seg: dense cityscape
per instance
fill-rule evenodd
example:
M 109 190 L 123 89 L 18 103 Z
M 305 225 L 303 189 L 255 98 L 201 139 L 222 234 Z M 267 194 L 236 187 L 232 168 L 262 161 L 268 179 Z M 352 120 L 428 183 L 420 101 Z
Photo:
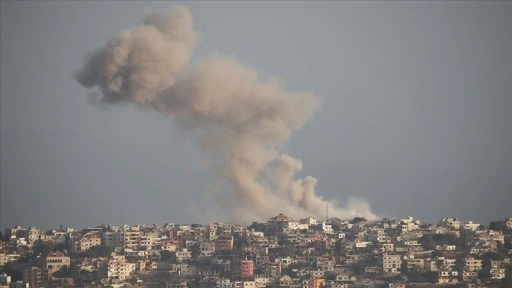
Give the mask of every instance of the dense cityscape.
M 0 287 L 229 287 L 335 287 L 339 288 L 364 287 L 512 287 L 512 218 L 490 222 L 488 226 L 451 217 L 442 219 L 436 224 L 425 223 L 412 217 L 401 219 L 383 219 L 379 221 L 369 221 L 361 217 L 345 220 L 334 218 L 321 220 L 310 217 L 298 220 L 280 214 L 263 223 L 253 222 L 249 227 L 225 223 L 201 224 L 103 225 L 81 229 L 62 227 L 44 232 L 35 227 L 14 227 L 5 230 L 0 243 Z

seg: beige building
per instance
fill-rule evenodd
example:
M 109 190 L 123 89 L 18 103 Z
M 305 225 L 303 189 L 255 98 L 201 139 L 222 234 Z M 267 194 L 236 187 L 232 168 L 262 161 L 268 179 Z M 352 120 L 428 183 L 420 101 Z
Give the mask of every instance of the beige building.
M 130 263 L 126 261 L 125 256 L 121 255 L 113 255 L 108 262 L 107 271 L 107 275 L 108 279 L 113 280 L 124 280 L 130 277 L 131 273 L 136 270 L 136 263 Z
M 478 277 L 478 273 L 477 271 L 473 271 L 463 270 L 462 275 L 462 281 L 467 282 L 475 281 Z
M 490 269 L 491 279 L 504 279 L 506 274 L 506 272 L 505 268 L 492 268 Z
M 124 236 L 123 240 L 124 248 L 127 249 L 135 250 L 139 248 L 142 232 L 138 230 L 135 229 L 137 228 L 132 228 L 133 230 L 124 231 L 123 236 Z
M 467 256 L 464 260 L 464 269 L 467 271 L 477 271 L 482 269 L 482 260 L 475 258 L 471 256 Z
M 180 262 L 190 259 L 192 256 L 192 252 L 185 248 L 184 248 L 179 251 L 175 252 L 176 254 L 176 260 Z
M 416 259 L 412 258 L 414 259 L 407 259 L 406 264 L 407 262 L 407 270 L 410 271 L 419 271 L 424 270 L 425 263 L 424 259 L 418 258 L 420 259 Z
M 502 260 L 491 260 L 491 267 L 490 272 L 492 280 L 493 279 L 504 279 L 506 275 L 505 262 Z
M 380 263 L 382 266 L 382 271 L 386 273 L 400 273 L 401 271 L 402 260 L 400 255 L 387 254 L 383 254 L 380 258 Z
M 458 272 L 456 271 L 452 271 L 448 269 L 443 269 L 438 271 L 438 283 L 442 284 L 445 283 L 458 283 Z
M 0 253 L 0 267 L 2 267 L 7 263 L 10 261 L 10 257 L 4 253 Z
M 460 229 L 463 224 L 463 222 L 458 219 L 454 217 L 447 217 L 449 218 L 444 218 L 442 219 L 440 224 L 444 226 L 446 226 L 456 230 Z
M 58 271 L 65 267 L 68 268 L 70 267 L 70 257 L 65 255 L 63 252 L 57 251 L 53 251 L 55 252 L 50 252 L 46 257 L 44 263 L 45 267 L 48 271 L 49 276 L 50 275 L 57 271 Z
M 72 251 L 77 252 L 84 252 L 88 250 L 92 247 L 101 245 L 101 235 L 97 232 L 89 232 L 75 239 L 72 243 Z
M 203 257 L 210 257 L 214 256 L 215 248 L 215 243 L 213 242 L 202 242 L 201 244 L 200 242 L 199 248 L 200 256 Z

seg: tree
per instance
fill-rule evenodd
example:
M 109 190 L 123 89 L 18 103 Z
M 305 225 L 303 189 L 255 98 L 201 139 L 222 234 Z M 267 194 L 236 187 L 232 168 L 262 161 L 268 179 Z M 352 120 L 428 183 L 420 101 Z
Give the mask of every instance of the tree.
M 438 250 L 436 250 L 432 252 L 431 256 L 434 258 L 441 257 L 443 256 L 443 252 Z
M 64 252 L 67 251 L 67 250 L 69 246 L 65 243 L 59 243 L 54 246 L 53 250 L 58 251 Z
M 83 253 L 83 257 L 94 257 L 92 258 L 101 257 L 108 257 L 110 256 L 112 252 L 112 248 L 111 247 L 103 246 L 93 246 Z
M 434 242 L 438 245 L 444 245 L 442 244 L 449 245 L 457 245 L 458 241 L 458 239 L 455 235 L 449 234 L 434 234 L 433 237 Z
M 56 278 L 62 278 L 73 277 L 73 270 L 67 267 L 68 266 L 63 266 L 61 270 L 57 271 L 53 274 Z
M 512 287 L 512 264 L 509 264 L 505 266 L 506 271 L 505 275 L 507 276 L 501 281 L 502 287 Z
M 485 280 L 489 280 L 491 277 L 492 276 L 489 270 L 485 269 L 480 269 L 482 270 L 479 270 L 478 274 L 478 278 L 485 281 Z
M 39 239 L 34 242 L 33 251 L 33 255 L 34 259 L 40 256 L 44 257 L 45 256 L 50 252 L 51 252 L 54 247 L 52 242 L 45 242 Z
M 269 250 L 270 253 L 277 255 L 280 257 L 291 257 L 295 255 L 295 251 L 291 245 L 287 245 L 285 246 L 281 246 L 276 248 L 270 249 Z
M 508 228 L 507 227 L 504 221 L 491 221 L 489 227 L 490 230 L 499 231 L 504 231 Z
M 420 243 L 424 249 L 428 250 L 432 250 L 436 248 L 435 247 L 436 244 L 434 240 L 432 235 L 427 234 L 418 239 L 418 243 Z
M 163 250 L 160 255 L 162 261 L 168 261 L 173 263 L 176 262 L 176 258 L 175 253 L 173 253 L 167 250 Z
M 482 268 L 488 270 L 491 268 L 491 261 L 499 260 L 503 260 L 504 258 L 503 256 L 497 253 L 492 252 L 488 252 L 481 255 L 482 263 Z
M 354 217 L 352 221 L 353 224 L 365 223 L 367 222 L 367 219 L 363 217 Z
M 325 280 L 332 281 L 336 280 L 336 273 L 335 273 L 331 271 L 326 271 L 324 276 Z
M 87 270 L 83 269 L 81 270 L 80 270 L 76 276 L 77 280 L 81 283 L 88 283 L 92 282 L 92 279 L 91 272 Z
M 335 242 L 335 252 L 336 254 L 340 254 L 343 250 L 343 247 L 342 240 L 340 239 Z
M 93 270 L 91 274 L 93 282 L 99 283 L 102 280 L 103 276 L 100 270 Z
M 334 232 L 337 232 L 341 230 L 341 225 L 338 223 L 331 223 L 332 228 Z
M 263 232 L 265 236 L 274 236 L 276 235 L 276 231 L 273 227 L 269 227 L 267 224 L 263 223 L 253 222 L 248 228 L 249 230 L 254 229 L 254 231 L 261 232 Z
M 418 242 L 427 250 L 434 250 L 436 245 L 460 245 L 461 241 L 463 241 L 463 238 L 462 240 L 458 239 L 455 235 L 447 234 L 435 234 L 433 235 L 427 234 L 418 239 Z
M 3 272 L 4 272 L 12 277 L 12 282 L 23 280 L 23 272 L 24 266 L 20 264 L 11 262 L 9 262 L 5 264 L 3 268 Z
M 234 246 L 233 249 L 239 251 L 240 251 L 245 247 L 249 246 L 248 240 L 244 237 L 240 237 L 239 236 L 235 237 L 233 245 Z
M 268 229 L 267 225 L 263 223 L 253 222 L 248 228 L 250 229 L 248 230 L 255 229 L 253 230 L 259 232 L 263 232 L 265 233 Z

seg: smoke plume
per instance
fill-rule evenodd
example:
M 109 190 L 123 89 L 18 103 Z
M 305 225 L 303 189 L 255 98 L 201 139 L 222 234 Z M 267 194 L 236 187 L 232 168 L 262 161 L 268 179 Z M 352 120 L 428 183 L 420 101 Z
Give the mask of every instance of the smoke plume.
M 313 216 L 323 218 L 327 205 L 331 216 L 346 218 L 358 215 L 373 219 L 374 215 L 365 201 L 351 199 L 344 208 L 324 199 L 315 192 L 316 179 L 310 176 L 303 178 L 295 178 L 296 173 L 302 170 L 302 162 L 282 152 L 284 145 L 294 130 L 300 129 L 320 106 L 319 98 L 311 92 L 289 92 L 278 79 L 261 79 L 255 70 L 228 56 L 213 54 L 193 63 L 189 62 L 197 39 L 191 15 L 187 8 L 180 6 L 161 13 L 150 13 L 134 28 L 122 31 L 109 40 L 106 45 L 87 55 L 85 63 L 75 74 L 76 80 L 86 88 L 96 88 L 100 91 L 92 99 L 94 103 L 130 103 L 138 106 L 151 108 L 172 118 L 181 128 L 199 130 L 202 134 L 200 147 L 216 167 L 222 167 L 221 178 L 225 184 L 215 198 L 229 206 L 230 216 L 239 220 L 262 219 L 281 213 L 294 217 Z

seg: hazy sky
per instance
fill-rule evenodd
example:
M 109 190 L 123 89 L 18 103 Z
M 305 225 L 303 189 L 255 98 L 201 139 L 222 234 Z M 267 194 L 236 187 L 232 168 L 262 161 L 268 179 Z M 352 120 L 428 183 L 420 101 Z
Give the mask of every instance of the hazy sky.
M 368 200 L 373 212 L 380 216 L 399 217 L 410 215 L 434 223 L 442 217 L 454 216 L 488 225 L 489 221 L 512 216 L 512 24 L 512 2 L 469 1 L 383 2 L 193 2 L 183 3 L 191 12 L 200 38 L 192 57 L 194 61 L 214 52 L 230 55 L 257 70 L 263 77 L 274 76 L 285 81 L 290 91 L 312 91 L 322 99 L 322 106 L 302 129 L 293 134 L 287 144 L 286 151 L 303 162 L 304 174 L 318 178 L 317 194 L 344 204 L 351 195 Z M 225 219 L 208 196 L 215 180 L 205 167 L 205 156 L 198 147 L 197 134 L 179 130 L 171 119 L 149 110 L 126 105 L 99 108 L 88 104 L 86 89 L 73 80 L 73 74 L 83 63 L 86 53 L 104 45 L 112 35 L 137 24 L 149 7 L 158 12 L 180 2 L 1 1 L 1 123 L 1 180 L 0 227 L 37 225 L 43 229 L 63 225 L 82 226 L 110 223 L 214 222 Z

